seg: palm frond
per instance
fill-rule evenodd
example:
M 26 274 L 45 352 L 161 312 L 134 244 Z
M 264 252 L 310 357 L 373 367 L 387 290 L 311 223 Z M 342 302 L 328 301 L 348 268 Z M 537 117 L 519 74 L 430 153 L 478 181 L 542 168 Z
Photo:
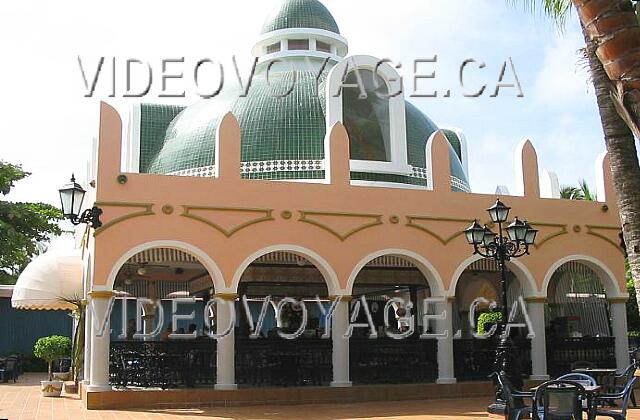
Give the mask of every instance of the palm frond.
M 506 0 L 513 5 L 522 5 L 524 9 L 534 14 L 538 13 L 539 10 L 546 16 L 551 18 L 557 25 L 560 29 L 564 28 L 567 18 L 571 12 L 572 4 L 571 0 Z
M 585 200 L 590 201 L 597 201 L 597 197 L 595 193 L 592 193 L 589 186 L 585 180 L 580 178 L 579 183 L 579 187 Z
M 564 199 L 579 200 L 583 200 L 584 196 L 581 189 L 579 187 L 571 186 L 563 186 L 560 191 L 560 197 Z

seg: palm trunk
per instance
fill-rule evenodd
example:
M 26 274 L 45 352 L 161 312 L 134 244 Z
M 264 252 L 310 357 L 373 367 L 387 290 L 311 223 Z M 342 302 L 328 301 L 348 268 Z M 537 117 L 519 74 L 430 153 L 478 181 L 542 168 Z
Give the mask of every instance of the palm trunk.
M 617 197 L 617 201 L 629 263 L 636 291 L 636 298 L 640 306 L 640 169 L 633 135 L 629 128 L 618 114 L 610 94 L 610 82 L 602 64 L 595 54 L 596 46 L 583 28 L 592 79 L 596 94 L 597 101 L 607 149 L 608 150 L 613 182 Z
M 611 95 L 614 108 L 637 137 L 640 138 L 640 28 L 634 8 L 629 0 L 571 0 L 576 8 L 586 34 L 596 47 L 595 52 L 603 66 L 608 78 L 603 79 L 601 87 L 606 87 L 607 94 Z

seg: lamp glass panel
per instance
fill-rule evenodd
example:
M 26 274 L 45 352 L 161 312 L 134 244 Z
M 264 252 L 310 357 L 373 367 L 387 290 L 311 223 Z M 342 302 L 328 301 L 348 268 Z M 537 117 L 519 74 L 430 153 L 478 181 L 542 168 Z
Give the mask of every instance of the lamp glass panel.
M 479 244 L 483 242 L 483 239 L 485 235 L 485 233 L 484 229 L 480 228 L 479 229 L 475 229 L 473 234 L 474 238 L 473 237 L 474 241 L 475 244 Z
M 85 193 L 85 191 L 80 189 L 74 189 L 73 192 L 74 197 L 73 200 L 73 214 L 78 216 L 81 212 L 82 204 Z
M 73 189 L 63 189 L 59 190 L 61 202 L 62 210 L 63 214 L 65 217 L 70 215 L 73 209 L 73 200 L 74 196 Z
M 528 229 L 525 236 L 525 243 L 528 245 L 533 245 L 535 241 L 536 236 L 538 232 L 536 229 Z
M 520 241 L 524 241 L 528 230 L 526 226 L 523 222 L 520 222 L 516 227 L 515 231 L 516 239 Z

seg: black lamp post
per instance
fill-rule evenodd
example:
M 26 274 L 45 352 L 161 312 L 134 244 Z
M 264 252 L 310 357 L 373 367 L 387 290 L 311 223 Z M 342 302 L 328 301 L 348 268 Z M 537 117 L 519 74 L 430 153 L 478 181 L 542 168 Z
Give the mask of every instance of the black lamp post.
M 75 180 L 73 173 L 70 182 L 70 183 L 64 185 L 59 191 L 63 213 L 64 217 L 70 220 L 72 224 L 77 225 L 81 223 L 87 224 L 94 228 L 99 228 L 102 224 L 99 218 L 102 213 L 101 209 L 95 206 L 80 213 L 84 196 L 86 192 Z
M 476 219 L 465 232 L 468 242 L 474 246 L 474 254 L 478 254 L 486 258 L 494 258 L 500 270 L 501 278 L 501 320 L 496 331 L 500 336 L 500 340 L 496 350 L 495 371 L 506 375 L 516 387 L 521 388 L 522 384 L 521 373 L 517 362 L 513 364 L 511 351 L 513 346 L 511 339 L 506 332 L 506 326 L 508 321 L 506 261 L 529 254 L 529 246 L 533 245 L 538 231 L 534 229 L 525 221 L 521 221 L 517 217 L 503 230 L 503 224 L 507 221 L 510 209 L 498 199 L 493 206 L 487 209 L 492 221 L 498 226 L 498 234 L 493 232 L 486 226 L 481 226 Z M 488 411 L 497 414 L 504 414 L 506 406 L 501 397 L 501 390 L 497 389 L 495 402 L 489 406 Z M 505 229 L 507 236 L 503 236 Z

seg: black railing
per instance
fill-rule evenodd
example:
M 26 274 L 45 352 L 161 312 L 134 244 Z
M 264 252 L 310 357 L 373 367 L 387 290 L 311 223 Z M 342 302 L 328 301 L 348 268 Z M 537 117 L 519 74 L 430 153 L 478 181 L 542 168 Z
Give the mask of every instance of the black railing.
M 454 339 L 454 356 L 455 376 L 458 381 L 481 381 L 489 380 L 488 377 L 494 370 L 494 366 L 496 355 L 497 340 L 495 338 L 489 339 L 481 339 L 471 338 L 469 339 Z M 530 339 L 512 338 L 515 348 L 513 354 L 513 360 L 522 364 L 520 371 L 524 374 L 531 375 L 531 348 Z
M 350 379 L 355 384 L 388 384 L 411 383 L 425 383 L 434 382 L 437 377 L 437 340 L 428 339 L 426 340 L 410 338 L 399 340 L 387 338 L 369 339 L 352 337 L 349 344 L 350 348 Z
M 256 339 L 242 338 L 237 338 L 235 344 L 236 381 L 240 385 L 267 387 L 272 386 L 289 386 L 328 385 L 332 377 L 332 339 L 309 338 L 290 340 L 279 338 L 260 338 Z
M 615 349 L 615 337 L 581 337 L 579 338 L 548 339 L 546 343 L 547 353 L 547 360 L 548 374 L 554 377 L 570 372 L 577 362 L 581 362 L 580 366 L 587 365 L 598 368 L 616 368 Z
M 161 342 L 127 341 L 111 342 L 110 363 L 110 383 L 115 386 L 130 386 L 172 388 L 181 386 L 192 387 L 199 385 L 214 386 L 216 378 L 216 341 L 207 339 L 197 340 Z

